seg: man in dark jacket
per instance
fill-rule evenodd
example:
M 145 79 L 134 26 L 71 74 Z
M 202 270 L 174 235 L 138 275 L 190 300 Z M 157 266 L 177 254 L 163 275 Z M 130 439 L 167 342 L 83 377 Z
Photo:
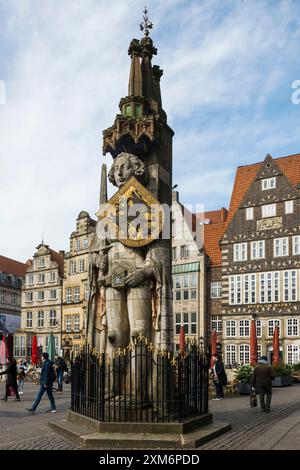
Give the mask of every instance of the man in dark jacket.
M 57 377 L 58 387 L 58 391 L 62 392 L 63 388 L 63 381 L 62 383 L 63 375 L 64 371 L 67 371 L 68 370 L 67 365 L 64 359 L 61 357 L 57 355 L 55 357 L 55 366 Z
M 34 412 L 38 406 L 43 395 L 46 391 L 50 401 L 51 407 L 47 412 L 56 413 L 56 407 L 54 399 L 52 390 L 53 382 L 55 378 L 54 363 L 49 360 L 49 356 L 47 352 L 43 352 L 42 355 L 42 360 L 43 364 L 40 379 L 40 389 L 33 404 L 31 408 L 25 408 L 29 411 Z
M 227 386 L 227 378 L 225 370 L 224 365 L 221 359 L 219 359 L 217 355 L 213 355 L 212 357 L 213 361 L 212 371 L 214 383 L 216 391 L 216 396 L 213 400 L 219 400 L 224 398 L 223 386 Z
M 273 368 L 269 364 L 266 356 L 262 356 L 254 370 L 252 381 L 252 385 L 259 394 L 261 410 L 263 412 L 270 412 L 270 408 L 272 396 L 272 380 L 276 377 Z
M 20 401 L 20 400 L 17 383 L 17 367 L 16 360 L 12 357 L 8 357 L 7 362 L 7 366 L 6 370 L 1 372 L 0 375 L 2 375 L 7 374 L 6 385 L 5 395 L 3 398 L 4 401 L 7 401 L 7 397 L 9 396 L 9 389 L 11 386 L 14 390 L 16 396 L 15 401 Z

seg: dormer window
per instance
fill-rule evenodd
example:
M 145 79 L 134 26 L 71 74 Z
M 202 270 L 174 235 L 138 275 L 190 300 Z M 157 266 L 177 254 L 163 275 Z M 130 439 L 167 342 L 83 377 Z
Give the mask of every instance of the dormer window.
M 267 178 L 262 180 L 262 190 L 266 190 L 273 189 L 276 187 L 276 177 L 270 177 L 272 178 Z

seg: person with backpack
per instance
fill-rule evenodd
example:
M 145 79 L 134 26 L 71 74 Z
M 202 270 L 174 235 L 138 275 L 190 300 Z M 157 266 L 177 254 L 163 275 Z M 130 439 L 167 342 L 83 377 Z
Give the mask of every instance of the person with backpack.
M 55 358 L 55 366 L 57 378 L 58 386 L 58 391 L 61 392 L 63 391 L 63 375 L 66 370 L 67 373 L 68 369 L 67 365 L 64 359 L 60 356 L 56 355 Z
M 49 353 L 45 352 L 41 354 L 42 364 L 42 369 L 40 379 L 40 389 L 33 404 L 31 408 L 26 408 L 27 411 L 35 412 L 35 411 L 39 404 L 44 393 L 47 392 L 48 397 L 50 401 L 51 407 L 47 412 L 56 413 L 56 408 L 55 401 L 53 396 L 52 387 L 55 380 L 55 376 L 54 363 L 49 360 Z

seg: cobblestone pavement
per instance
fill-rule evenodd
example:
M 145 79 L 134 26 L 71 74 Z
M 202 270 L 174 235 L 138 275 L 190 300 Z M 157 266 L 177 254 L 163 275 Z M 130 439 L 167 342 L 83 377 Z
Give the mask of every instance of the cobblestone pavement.
M 14 402 L 12 398 L 6 403 L 0 400 L 0 450 L 46 450 L 51 449 L 72 450 L 79 449 L 76 444 L 58 435 L 50 430 L 47 425 L 49 420 L 63 419 L 70 403 L 70 386 L 66 386 L 62 394 L 55 392 L 55 397 L 58 411 L 54 416 L 45 413 L 49 406 L 48 398 L 44 396 L 37 411 L 33 416 L 24 409 L 31 406 L 34 397 L 39 387 L 28 382 L 25 386 L 25 391 L 20 403 Z M 259 407 L 250 409 L 248 396 L 228 396 L 222 401 L 210 401 L 210 408 L 214 415 L 214 419 L 231 423 L 232 431 L 204 445 L 200 449 L 243 449 L 259 434 L 271 428 L 276 423 L 296 410 L 300 408 L 300 384 L 295 384 L 291 387 L 273 389 L 272 410 L 270 414 L 261 413 Z M 0 392 L 2 397 L 4 390 L 3 383 L 0 383 Z

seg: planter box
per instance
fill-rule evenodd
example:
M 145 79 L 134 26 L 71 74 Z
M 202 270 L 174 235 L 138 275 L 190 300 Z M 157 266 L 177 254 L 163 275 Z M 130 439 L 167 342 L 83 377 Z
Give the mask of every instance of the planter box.
M 272 387 L 282 387 L 292 385 L 293 381 L 293 379 L 291 375 L 286 375 L 288 376 L 281 376 L 275 377 L 275 378 L 272 382 Z
M 239 382 L 238 385 L 238 391 L 240 395 L 250 395 L 251 393 L 251 385 L 249 383 L 245 383 Z

